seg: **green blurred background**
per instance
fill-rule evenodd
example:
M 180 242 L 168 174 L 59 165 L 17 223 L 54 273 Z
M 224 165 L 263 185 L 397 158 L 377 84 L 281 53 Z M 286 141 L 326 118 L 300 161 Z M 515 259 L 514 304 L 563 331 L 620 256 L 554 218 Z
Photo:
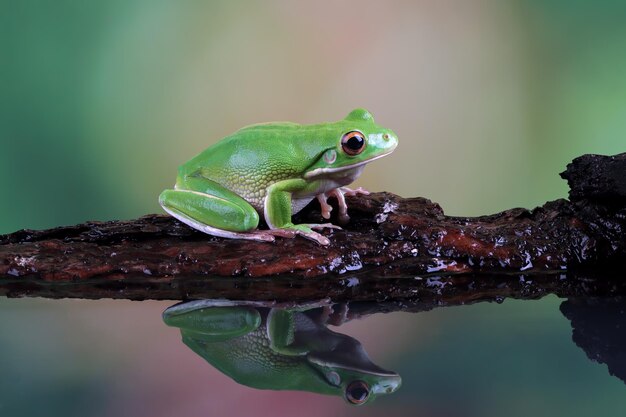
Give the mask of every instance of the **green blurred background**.
M 557 175 L 573 157 L 586 153 L 614 154 L 626 151 L 626 2 L 569 0 L 525 1 L 365 1 L 305 2 L 284 1 L 178 2 L 152 0 L 68 1 L 0 0 L 0 190 L 0 234 L 23 228 L 44 228 L 84 221 L 129 218 L 160 211 L 156 199 L 161 190 L 172 185 L 178 165 L 227 134 L 249 123 L 278 120 L 310 123 L 340 119 L 356 106 L 370 109 L 379 124 L 392 128 L 400 137 L 399 150 L 367 168 L 358 183 L 373 191 L 386 190 L 406 196 L 424 196 L 440 203 L 448 214 L 480 215 L 518 206 L 532 207 L 567 194 L 566 184 Z M 16 377 L 22 402 L 48 391 L 51 404 L 74 404 L 79 415 L 109 415 L 93 404 L 132 404 L 132 396 L 111 395 L 105 390 L 127 376 L 115 372 L 112 362 L 146 361 L 146 369 L 162 366 L 146 360 L 142 349 L 177 335 L 162 327 L 158 314 L 168 303 L 16 301 L 0 300 L 1 317 L 0 353 L 7 359 L 14 353 L 25 361 L 9 360 L 15 372 L 0 376 L 1 386 L 12 386 Z M 438 335 L 450 312 L 432 312 L 419 327 L 430 337 L 425 343 L 445 343 Z M 44 364 L 78 348 L 79 358 L 70 357 L 70 377 L 51 366 L 30 367 L 28 358 L 40 355 Z M 565 335 L 568 325 L 556 313 L 557 299 L 542 301 L 548 318 L 559 322 Z M 42 331 L 42 317 L 57 317 L 44 339 L 28 332 L 31 327 Z M 104 358 L 96 360 L 84 340 L 99 346 L 111 343 Z M 152 370 L 145 378 L 135 375 L 137 385 L 168 377 Z M 520 315 L 528 307 L 521 303 L 494 309 Z M 91 317 L 75 333 L 68 327 L 77 316 Z M 57 383 L 62 379 L 82 392 L 78 397 Z M 468 307 L 462 320 L 480 317 L 480 311 Z M 0 397 L 0 410 L 12 402 L 6 390 Z M 136 347 L 127 354 L 110 355 L 130 343 Z M 451 325 L 449 331 L 462 336 L 468 327 Z M 378 339 L 365 347 L 385 352 Z M 181 345 L 171 360 L 190 354 Z M 182 397 L 173 396 L 168 404 L 182 407 Z M 89 414 L 75 397 L 94 405 Z M 394 326 L 403 329 L 406 316 L 398 316 Z M 422 339 L 404 341 L 407 349 Z M 550 339 L 545 340 L 546 351 L 554 347 Z M 243 395 L 263 398 L 247 389 Z M 440 414 L 436 407 L 422 412 Z M 448 409 L 440 415 L 458 415 Z M 558 405 L 567 407 L 567 396 Z M 15 339 L 20 331 L 29 335 Z M 571 416 L 582 408 L 572 407 Z

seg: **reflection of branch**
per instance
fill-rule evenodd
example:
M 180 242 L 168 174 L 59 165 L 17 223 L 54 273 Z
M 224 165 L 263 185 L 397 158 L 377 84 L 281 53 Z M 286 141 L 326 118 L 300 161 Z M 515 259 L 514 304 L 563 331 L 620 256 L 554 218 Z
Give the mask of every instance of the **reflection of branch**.
M 563 302 L 560 307 L 562 314 L 570 320 L 573 330 L 572 339 L 580 348 L 584 350 L 590 360 L 600 363 L 606 363 L 610 374 L 626 382 L 626 330 L 624 326 L 624 320 L 626 316 L 626 301 L 625 297 L 603 298 L 586 298 L 571 298 Z
M 508 296 L 535 297 L 552 292 L 564 295 L 594 293 L 612 290 L 605 275 L 593 276 L 593 284 L 561 279 L 560 272 L 568 268 L 570 275 L 584 267 L 607 267 L 624 272 L 621 260 L 626 254 L 626 153 L 613 157 L 586 155 L 575 160 L 562 175 L 571 183 L 570 201 L 556 200 L 534 210 L 514 209 L 488 216 L 469 218 L 445 216 L 438 205 L 422 198 L 404 199 L 388 192 L 348 199 L 351 220 L 345 231 L 333 231 L 329 248 L 301 239 L 279 239 L 274 244 L 213 238 L 192 230 L 169 217 L 153 215 L 130 221 L 95 222 L 41 231 L 21 231 L 0 237 L 0 294 L 16 296 L 152 299 L 210 298 L 221 297 L 255 299 L 308 299 L 332 297 L 338 300 L 357 299 L 409 298 L 462 303 L 478 299 Z M 317 203 L 312 203 L 296 220 L 304 222 L 317 222 L 321 220 Z M 438 281 L 423 274 L 468 274 Z M 487 275 L 510 274 L 496 279 Z

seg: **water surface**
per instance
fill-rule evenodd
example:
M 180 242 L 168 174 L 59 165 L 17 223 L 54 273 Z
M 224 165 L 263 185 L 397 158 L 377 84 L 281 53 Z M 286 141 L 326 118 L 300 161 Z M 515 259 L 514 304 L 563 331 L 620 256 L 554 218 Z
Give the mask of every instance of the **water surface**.
M 375 364 L 402 375 L 402 387 L 361 407 L 350 406 L 342 397 L 305 392 L 261 390 L 240 385 L 216 369 L 182 343 L 180 330 L 164 325 L 160 314 L 174 302 L 88 301 L 84 300 L 0 299 L 0 368 L 0 414 L 10 416 L 117 416 L 124 415 L 145 416 L 250 415 L 263 416 L 376 415 L 469 416 L 586 416 L 590 415 L 621 416 L 626 409 L 626 387 L 623 381 L 609 373 L 607 365 L 590 360 L 588 356 L 611 363 L 611 373 L 621 376 L 625 361 L 624 331 L 620 327 L 623 301 L 618 299 L 570 300 L 562 307 L 564 300 L 549 296 L 537 301 L 504 300 L 503 304 L 489 303 L 441 308 L 419 313 L 398 312 L 361 317 L 329 329 L 352 337 L 360 342 Z M 562 311 L 575 321 L 577 346 L 572 340 L 572 324 Z

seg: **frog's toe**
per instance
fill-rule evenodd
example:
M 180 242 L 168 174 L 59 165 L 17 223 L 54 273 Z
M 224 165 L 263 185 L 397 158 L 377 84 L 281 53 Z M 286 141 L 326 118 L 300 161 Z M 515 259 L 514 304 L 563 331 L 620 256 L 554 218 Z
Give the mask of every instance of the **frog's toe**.
M 295 230 L 291 229 L 278 228 L 280 229 L 271 229 L 266 232 L 272 235 L 284 238 L 293 238 L 299 233 Z
M 303 237 L 317 242 L 322 245 L 330 245 L 330 240 L 324 236 L 318 233 L 311 230 L 306 230 L 303 228 L 281 228 L 279 229 L 274 229 L 267 231 L 273 235 L 278 236 L 286 238 L 293 238 L 298 235 Z M 300 226 L 307 226 L 305 225 L 297 225 Z
M 247 239 L 265 242 L 274 242 L 276 238 L 272 235 L 262 233 L 256 234 L 258 233 L 254 233 Z
M 256 231 L 244 233 L 233 233 L 222 231 L 219 236 L 236 239 L 249 240 L 265 242 L 275 242 L 275 237 L 271 234 L 265 232 L 267 231 Z
M 308 239 L 315 241 L 319 244 L 325 246 L 329 245 L 330 244 L 330 240 L 324 236 L 314 231 L 308 232 L 299 231 L 298 234 Z
M 356 196 L 360 194 L 363 195 L 370 195 L 370 192 L 361 187 L 356 188 L 358 189 L 353 189 L 346 187 L 341 187 L 341 192 L 346 196 Z
M 332 229 L 341 230 L 343 229 L 339 226 L 331 223 L 324 223 L 320 224 L 306 224 L 309 228 L 317 230 L 328 229 Z

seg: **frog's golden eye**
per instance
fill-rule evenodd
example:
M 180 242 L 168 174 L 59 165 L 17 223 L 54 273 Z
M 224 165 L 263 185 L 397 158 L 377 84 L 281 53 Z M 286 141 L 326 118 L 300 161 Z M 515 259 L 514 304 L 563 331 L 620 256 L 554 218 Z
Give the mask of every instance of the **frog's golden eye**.
M 370 394 L 370 390 L 368 385 L 363 381 L 358 380 L 350 383 L 346 388 L 345 393 L 345 397 L 348 402 L 355 405 L 360 405 L 366 402 Z
M 352 131 L 347 133 L 342 137 L 341 141 L 341 145 L 344 152 L 349 155 L 352 156 L 360 154 L 365 148 L 366 143 L 364 135 L 358 131 Z

